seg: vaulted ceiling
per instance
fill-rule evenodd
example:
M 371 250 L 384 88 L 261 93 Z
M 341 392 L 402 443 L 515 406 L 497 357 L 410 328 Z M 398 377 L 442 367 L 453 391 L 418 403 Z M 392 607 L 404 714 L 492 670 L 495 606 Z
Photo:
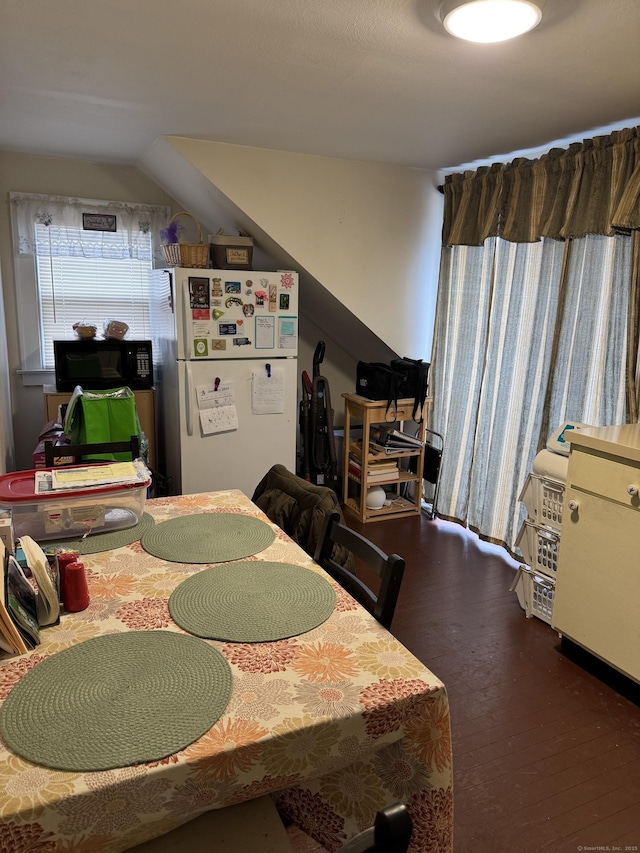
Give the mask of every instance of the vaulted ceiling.
M 640 0 L 548 0 L 541 26 L 517 40 L 491 45 L 477 45 L 455 40 L 444 31 L 437 15 L 440 0 L 186 0 L 175 4 L 166 0 L 62 0 L 50 3 L 0 0 L 0 149 L 136 164 L 159 136 L 169 134 L 282 150 L 435 169 L 465 164 L 615 126 L 638 123 L 640 112 Z

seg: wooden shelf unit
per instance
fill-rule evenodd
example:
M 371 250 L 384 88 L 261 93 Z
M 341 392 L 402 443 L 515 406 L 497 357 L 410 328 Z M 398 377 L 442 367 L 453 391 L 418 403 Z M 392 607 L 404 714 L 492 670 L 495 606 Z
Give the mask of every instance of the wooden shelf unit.
M 387 454 L 369 450 L 369 436 L 371 427 L 376 424 L 383 424 L 400 430 L 404 421 L 412 421 L 413 399 L 403 399 L 398 401 L 393 423 L 386 421 L 387 401 L 372 401 L 355 394 L 342 393 L 345 402 L 343 488 L 343 511 L 364 523 L 421 513 L 422 485 L 422 475 L 424 459 L 425 420 L 418 427 L 418 436 L 423 443 L 421 449 Z M 382 458 L 398 462 L 399 467 L 411 460 L 415 460 L 416 474 L 401 467 L 400 475 L 375 480 L 375 485 L 391 486 L 389 497 L 391 504 L 375 510 L 366 506 L 367 491 L 370 486 L 367 462 Z M 359 456 L 362 462 L 362 470 L 359 477 L 349 471 L 349 455 Z M 401 485 L 414 482 L 414 499 L 410 500 L 400 495 Z M 354 420 L 362 424 L 362 444 L 352 441 L 351 433 L 354 428 Z
M 148 462 L 149 466 L 155 470 L 157 465 L 156 436 L 155 389 L 134 390 L 136 408 L 141 428 L 147 438 L 149 447 Z M 60 392 L 46 385 L 43 390 L 45 415 L 46 422 L 57 419 L 59 406 L 68 404 L 72 393 Z

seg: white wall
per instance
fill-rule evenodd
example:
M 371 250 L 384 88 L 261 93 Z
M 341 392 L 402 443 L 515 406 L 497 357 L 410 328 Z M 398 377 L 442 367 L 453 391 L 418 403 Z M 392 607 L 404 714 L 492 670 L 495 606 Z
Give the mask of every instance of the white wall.
M 42 386 L 24 386 L 19 372 L 18 325 L 9 202 L 8 195 L 11 191 L 41 193 L 168 205 L 176 209 L 175 201 L 136 167 L 76 160 L 33 156 L 10 152 L 0 151 L 0 271 L 3 283 L 7 346 L 10 375 L 12 416 L 15 441 L 15 464 L 17 468 L 31 468 L 31 455 L 36 443 L 39 431 L 45 420 Z
M 304 269 L 368 327 L 394 352 L 414 358 L 430 358 L 439 264 L 442 217 L 442 198 L 436 188 L 436 174 L 424 170 L 263 149 L 165 135 L 157 141 L 142 163 L 158 182 L 171 181 L 170 171 L 180 169 L 175 152 L 208 180 L 219 193 L 293 259 L 295 268 Z M 170 191 L 175 195 L 179 188 L 169 184 Z

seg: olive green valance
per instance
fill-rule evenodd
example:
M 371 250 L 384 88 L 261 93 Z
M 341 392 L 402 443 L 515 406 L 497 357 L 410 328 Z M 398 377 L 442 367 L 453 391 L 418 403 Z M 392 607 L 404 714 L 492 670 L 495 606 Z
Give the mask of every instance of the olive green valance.
M 554 148 L 538 159 L 518 158 L 507 164 L 498 163 L 445 177 L 443 245 L 482 245 L 486 238 L 494 236 L 513 242 L 537 242 L 543 237 L 562 240 L 593 234 L 610 236 L 619 231 L 627 232 L 640 228 L 640 128 L 636 127 L 572 144 L 566 149 Z

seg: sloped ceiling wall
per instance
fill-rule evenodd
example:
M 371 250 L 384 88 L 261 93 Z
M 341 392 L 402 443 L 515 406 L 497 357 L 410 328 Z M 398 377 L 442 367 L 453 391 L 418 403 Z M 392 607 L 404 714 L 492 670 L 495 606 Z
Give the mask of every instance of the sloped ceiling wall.
M 171 136 L 159 138 L 144 157 L 140 167 L 200 220 L 206 235 L 222 228 L 229 234 L 244 229 L 255 238 L 254 269 L 268 262 L 301 272 L 301 311 L 327 330 L 356 358 L 385 358 L 392 353 L 429 360 L 432 334 L 439 261 L 442 201 L 435 185 L 435 174 L 429 171 L 256 148 Z

